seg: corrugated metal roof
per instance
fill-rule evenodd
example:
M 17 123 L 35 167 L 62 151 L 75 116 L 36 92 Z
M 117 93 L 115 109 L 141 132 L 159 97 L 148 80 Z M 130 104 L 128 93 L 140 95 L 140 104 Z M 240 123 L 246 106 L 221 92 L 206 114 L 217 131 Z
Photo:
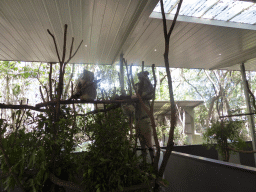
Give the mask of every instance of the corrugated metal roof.
M 233 0 L 183 0 L 182 6 L 179 14 L 181 15 L 201 18 L 217 20 L 234 22 L 252 24 L 256 24 L 256 11 L 255 13 L 256 8 L 256 4 L 252 2 L 241 1 Z M 177 9 L 177 5 L 180 0 L 164 0 L 164 8 L 166 13 L 175 14 Z M 161 12 L 160 1 L 153 11 L 156 12 Z

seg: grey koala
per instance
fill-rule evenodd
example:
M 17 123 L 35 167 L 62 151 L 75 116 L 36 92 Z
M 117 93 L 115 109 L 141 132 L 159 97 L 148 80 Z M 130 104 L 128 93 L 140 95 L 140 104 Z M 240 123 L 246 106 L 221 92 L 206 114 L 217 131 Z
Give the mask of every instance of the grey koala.
M 82 74 L 79 77 L 76 83 L 76 85 L 74 91 L 74 95 L 69 99 L 81 99 L 85 100 L 88 99 L 93 100 L 95 99 L 97 94 L 96 90 L 97 88 L 97 84 L 100 80 L 95 81 L 94 78 L 94 73 L 86 70 L 84 70 Z

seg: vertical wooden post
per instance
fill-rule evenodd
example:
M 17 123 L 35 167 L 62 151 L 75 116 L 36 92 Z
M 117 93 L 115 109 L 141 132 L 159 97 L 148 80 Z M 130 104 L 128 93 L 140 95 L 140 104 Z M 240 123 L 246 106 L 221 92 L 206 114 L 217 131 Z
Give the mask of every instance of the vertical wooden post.
M 142 73 L 144 70 L 144 61 L 142 61 Z
M 240 66 L 244 88 L 245 100 L 246 98 L 247 111 L 248 113 L 252 113 L 252 111 L 250 101 L 249 93 L 246 80 L 246 76 L 244 63 L 243 62 Z M 252 139 L 252 144 L 253 150 L 256 150 L 256 145 L 255 140 L 256 142 L 255 133 L 255 125 L 254 116 L 252 115 L 248 115 L 248 120 L 251 133 Z M 254 153 L 254 154 L 255 166 L 256 164 L 256 153 Z
M 125 95 L 124 86 L 124 76 L 123 61 L 123 53 L 121 53 L 120 56 L 120 79 L 121 93 L 123 95 Z

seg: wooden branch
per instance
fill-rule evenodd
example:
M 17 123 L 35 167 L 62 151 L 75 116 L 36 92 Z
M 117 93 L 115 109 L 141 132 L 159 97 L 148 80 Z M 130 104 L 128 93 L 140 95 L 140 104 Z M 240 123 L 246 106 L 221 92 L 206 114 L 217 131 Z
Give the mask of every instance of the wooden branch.
M 0 108 L 3 109 L 29 109 L 41 112 L 46 112 L 46 111 L 45 109 L 41 109 L 38 107 L 31 106 L 27 105 L 10 105 L 12 104 L 7 105 L 2 103 L 0 103 Z
M 199 96 L 205 100 L 205 99 L 194 85 L 192 85 L 183 75 L 182 77 L 186 83 L 188 83 L 196 92 Z
M 116 109 L 122 106 L 119 105 L 121 104 L 117 104 L 117 105 L 112 106 L 105 109 L 97 109 L 93 111 L 91 111 L 85 114 L 77 114 L 77 116 L 86 116 L 90 114 L 95 114 L 101 112 L 106 112 L 111 110 Z
M 153 93 L 153 97 L 152 102 L 150 109 L 150 112 L 153 113 L 153 110 L 155 98 L 156 82 L 157 84 L 156 80 L 155 69 L 155 64 L 152 64 L 152 69 L 154 80 L 154 84 L 153 91 L 154 89 Z
M 179 0 L 181 1 L 179 2 L 177 10 L 174 18 L 171 26 L 168 34 L 168 38 L 170 38 L 171 35 L 177 20 L 178 14 L 180 10 L 182 3 L 183 0 Z
M 71 57 L 73 49 L 74 37 L 72 37 L 72 41 L 71 45 L 69 59 Z
M 246 113 L 244 114 L 237 114 L 224 116 L 220 116 L 219 118 L 231 117 L 236 116 L 242 116 L 251 115 L 255 115 L 256 113 Z
M 73 82 L 71 80 L 71 97 L 73 97 Z
M 129 103 L 138 102 L 139 100 L 138 98 L 134 98 L 134 99 L 116 100 L 103 100 L 105 101 L 99 100 L 66 100 L 60 101 L 60 104 L 65 104 L 82 103 L 89 103 L 100 104 L 104 104 L 121 103 Z M 56 105 L 57 101 L 55 100 L 53 101 L 42 103 L 36 104 L 36 108 L 45 107 L 43 106 L 52 105 Z M 141 98 L 144 99 L 144 97 Z
M 52 36 L 55 46 L 56 52 L 58 57 L 59 63 L 61 62 L 58 50 L 56 41 L 54 35 L 51 33 L 49 29 L 47 29 L 47 32 Z
M 164 33 L 165 40 L 166 39 L 168 35 L 167 30 L 167 26 L 165 14 L 164 9 L 163 0 L 160 0 L 161 10 L 163 23 Z
M 52 101 L 53 100 L 52 95 L 52 63 L 50 63 L 50 67 L 49 78 L 49 84 L 50 94 L 49 92 L 50 97 L 50 101 Z
M 66 48 L 67 33 L 67 24 L 65 24 L 64 29 L 64 38 L 63 49 L 62 62 L 63 64 L 65 62 Z
M 161 165 L 158 173 L 158 177 L 162 177 L 169 158 L 170 157 L 173 146 L 173 141 L 174 131 L 176 124 L 176 110 L 175 105 L 173 92 L 172 81 L 170 70 L 169 61 L 169 43 L 170 37 L 177 19 L 182 2 L 182 0 L 179 2 L 177 10 L 175 14 L 174 21 L 173 19 L 172 25 L 169 31 L 169 33 L 167 33 L 167 26 L 166 21 L 163 4 L 163 0 L 160 0 L 162 17 L 163 17 L 163 26 L 165 41 L 165 46 L 164 59 L 167 77 L 168 81 L 169 89 L 170 100 L 171 108 L 171 125 L 169 135 L 169 137 L 167 145 L 167 149 L 165 154 Z
M 130 97 L 132 94 L 132 88 L 131 84 L 130 77 L 128 70 L 127 60 L 126 62 L 124 58 L 123 59 L 124 64 L 125 63 L 127 74 L 128 79 L 129 91 Z
M 115 192 L 120 192 L 124 191 L 122 192 L 131 191 L 145 189 L 150 189 L 155 186 L 155 180 L 151 181 L 149 185 L 146 183 L 135 185 L 128 187 L 124 187 L 122 191 L 118 190 Z
M 249 84 L 247 80 L 246 79 L 246 83 L 248 91 L 251 96 L 253 101 L 252 100 L 252 104 L 254 108 L 254 110 L 256 110 L 255 97 L 253 93 L 251 91 L 249 87 Z
M 217 95 L 219 91 L 218 87 L 210 76 L 206 70 L 204 70 L 204 71 L 208 78 L 211 82 L 213 86 L 216 96 Z
M 43 86 L 46 91 L 46 96 L 48 102 L 49 100 L 49 95 L 48 90 L 46 86 Z
M 152 115 L 151 119 L 152 118 L 151 122 L 153 131 L 154 140 L 156 145 L 157 150 L 157 154 L 154 162 L 154 165 L 156 176 L 158 172 L 158 164 L 160 157 L 160 147 L 157 135 L 155 122 L 153 112 L 154 112 L 154 104 L 155 98 L 156 82 L 157 84 L 156 80 L 155 69 L 155 64 L 152 64 L 152 69 L 154 80 L 154 85 L 153 89 L 154 89 L 153 93 L 153 97 L 150 109 L 150 114 Z M 153 121 L 154 121 L 153 124 L 152 121 Z
M 82 40 L 79 45 L 75 52 L 66 62 L 66 63 L 70 63 L 68 62 L 75 56 L 81 45 L 83 41 L 84 40 Z
M 229 147 L 227 148 L 229 149 L 236 152 L 245 153 L 247 154 L 256 153 L 256 151 L 251 151 L 237 150 L 233 148 Z
M 65 181 L 58 178 L 53 174 L 51 172 L 49 175 L 49 179 L 55 184 L 59 186 L 62 186 L 70 188 L 76 190 L 83 192 L 84 190 L 82 187 L 74 183 L 69 181 Z
M 69 86 L 72 81 L 71 81 L 73 77 L 75 69 L 75 64 L 72 64 L 72 73 L 70 74 L 68 82 L 66 86 L 63 95 L 64 93 L 64 98 L 67 98 L 65 96 L 69 95 L 67 94 Z M 73 96 L 72 92 L 71 94 L 71 98 Z

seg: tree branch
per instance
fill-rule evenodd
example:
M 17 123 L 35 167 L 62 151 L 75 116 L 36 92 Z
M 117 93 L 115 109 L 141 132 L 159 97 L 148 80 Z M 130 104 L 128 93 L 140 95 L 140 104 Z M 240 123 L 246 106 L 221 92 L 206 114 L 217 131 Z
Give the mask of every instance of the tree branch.
M 192 87 L 196 92 L 199 96 L 205 100 L 205 99 L 200 93 L 197 88 L 193 85 L 183 76 L 184 81 L 190 85 L 191 87 L 192 85 Z
M 166 21 L 163 4 L 163 0 L 160 0 L 161 7 L 161 11 L 163 18 L 163 25 L 165 41 L 165 46 L 164 59 L 167 77 L 168 81 L 169 89 L 170 100 L 171 108 L 171 126 L 169 134 L 168 144 L 167 145 L 167 149 L 165 154 L 161 165 L 158 174 L 159 177 L 162 177 L 169 158 L 170 157 L 173 146 L 173 139 L 174 131 L 176 124 L 176 112 L 174 98 L 173 92 L 172 81 L 169 64 L 169 60 L 168 56 L 169 52 L 169 43 L 170 37 L 177 19 L 182 2 L 182 0 L 180 0 L 173 22 L 168 34 L 167 33 L 167 28 Z
M 117 100 L 103 100 L 105 101 L 99 100 L 66 100 L 60 101 L 60 104 L 65 104 L 82 103 L 89 103 L 100 104 L 104 104 L 121 103 L 131 103 L 139 101 L 138 97 L 133 99 L 129 99 Z M 36 106 L 34 107 L 38 108 L 43 107 L 49 105 L 56 105 L 57 101 L 55 100 L 53 101 L 51 101 L 43 103 L 36 104 Z M 141 98 L 144 99 L 144 97 Z
M 52 95 L 52 80 L 51 82 L 52 78 L 52 63 L 50 63 L 50 67 L 49 78 L 49 87 L 50 91 L 49 96 L 50 94 L 50 100 L 52 101 L 53 100 Z
M 65 61 L 66 47 L 67 33 L 67 24 L 65 24 L 64 29 L 64 38 L 63 49 L 62 62 L 63 64 Z
M 229 149 L 236 152 L 245 153 L 247 154 L 256 153 L 256 151 L 251 151 L 237 150 L 233 148 L 229 147 L 227 148 Z
M 231 117 L 236 116 L 242 116 L 251 115 L 255 115 L 256 113 L 246 113 L 244 114 L 236 114 L 224 116 L 220 116 L 219 118 Z
M 8 104 L 10 105 L 2 104 L 0 102 L 0 108 L 3 109 L 29 109 L 41 112 L 46 112 L 46 111 L 45 109 L 41 109 L 38 107 L 31 106 L 27 105 L 14 105 Z
M 127 60 L 126 62 L 124 58 L 123 59 L 124 64 L 125 63 L 127 74 L 128 79 L 129 91 L 130 97 L 132 94 L 132 88 L 131 84 L 130 77 L 128 70 Z
M 70 63 L 68 62 L 75 56 L 81 45 L 83 41 L 84 40 L 82 40 L 79 45 L 75 52 L 66 62 L 66 63 Z
M 56 41 L 54 35 L 49 31 L 51 30 L 47 29 L 47 32 L 52 36 L 54 43 L 56 51 L 58 57 L 59 63 L 61 62 L 58 50 Z
M 216 96 L 217 94 L 218 96 L 219 90 L 217 86 L 214 82 L 212 78 L 210 76 L 206 70 L 204 70 L 204 71 L 208 78 L 211 82 L 213 85 L 215 92 Z

